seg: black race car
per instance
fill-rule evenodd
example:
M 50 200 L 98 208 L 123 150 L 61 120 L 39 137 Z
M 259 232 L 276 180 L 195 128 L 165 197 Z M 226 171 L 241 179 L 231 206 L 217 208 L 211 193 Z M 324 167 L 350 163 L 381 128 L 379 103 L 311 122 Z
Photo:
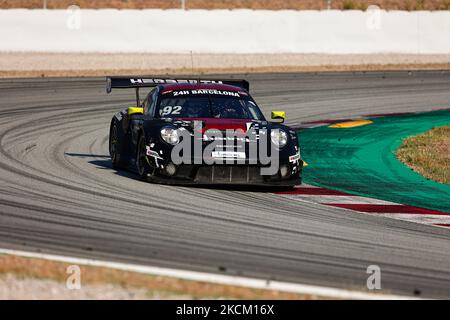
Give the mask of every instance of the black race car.
M 144 179 L 155 182 L 183 184 L 244 184 L 278 186 L 288 187 L 300 184 L 303 164 L 300 155 L 296 132 L 283 124 L 285 112 L 273 111 L 272 118 L 280 121 L 268 122 L 249 93 L 249 83 L 244 80 L 193 80 L 119 77 L 109 77 L 107 81 L 107 92 L 110 93 L 113 88 L 136 88 L 136 106 L 127 108 L 115 114 L 110 125 L 109 149 L 113 167 L 135 171 Z M 139 89 L 145 87 L 153 87 L 142 102 L 139 97 Z

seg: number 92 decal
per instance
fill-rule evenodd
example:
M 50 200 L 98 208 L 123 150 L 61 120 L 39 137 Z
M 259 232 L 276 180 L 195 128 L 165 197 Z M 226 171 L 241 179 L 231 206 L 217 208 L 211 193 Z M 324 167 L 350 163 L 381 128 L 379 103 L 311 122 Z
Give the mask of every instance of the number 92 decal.
M 161 109 L 160 110 L 160 116 L 173 115 L 179 115 L 181 111 L 182 107 L 183 106 L 166 106 Z

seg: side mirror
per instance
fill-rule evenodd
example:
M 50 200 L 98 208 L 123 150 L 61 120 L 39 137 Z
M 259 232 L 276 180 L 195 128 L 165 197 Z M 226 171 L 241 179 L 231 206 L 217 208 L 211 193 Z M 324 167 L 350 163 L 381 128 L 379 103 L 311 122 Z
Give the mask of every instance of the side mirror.
M 271 114 L 271 119 L 276 120 L 274 119 L 279 119 L 283 120 L 280 122 L 283 123 L 285 119 L 286 116 L 284 111 L 272 111 Z
M 143 113 L 143 108 L 139 107 L 129 107 L 128 110 L 128 115 L 140 115 L 138 114 L 142 115 Z

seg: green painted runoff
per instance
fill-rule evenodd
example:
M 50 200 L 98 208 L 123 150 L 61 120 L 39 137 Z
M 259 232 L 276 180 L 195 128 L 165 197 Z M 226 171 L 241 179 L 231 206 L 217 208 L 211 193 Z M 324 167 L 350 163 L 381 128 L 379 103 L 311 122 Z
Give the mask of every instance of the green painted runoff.
M 299 136 L 302 158 L 308 163 L 303 172 L 303 179 L 304 183 L 388 201 L 447 212 L 450 212 L 450 186 L 429 180 L 407 167 L 396 158 L 395 153 L 404 138 L 417 135 L 439 126 L 450 125 L 450 110 L 442 110 L 433 112 L 376 118 L 371 119 L 374 123 L 358 127 L 348 128 L 332 128 L 325 126 L 300 131 Z

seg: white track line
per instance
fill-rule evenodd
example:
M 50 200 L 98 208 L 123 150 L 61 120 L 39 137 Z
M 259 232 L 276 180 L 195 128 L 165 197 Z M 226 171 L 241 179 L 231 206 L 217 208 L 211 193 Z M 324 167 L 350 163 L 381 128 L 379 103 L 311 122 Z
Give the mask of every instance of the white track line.
M 421 214 L 417 214 L 397 213 L 370 213 L 373 215 L 386 217 L 394 219 L 402 220 L 412 222 L 424 224 L 450 224 L 450 215 L 441 215 Z
M 208 282 L 218 284 L 268 290 L 272 290 L 325 297 L 331 297 L 337 299 L 350 299 L 373 300 L 381 299 L 386 300 L 398 300 L 417 299 L 412 297 L 364 292 L 333 288 L 284 282 L 250 278 L 235 276 L 183 270 L 139 265 L 72 257 L 7 249 L 0 248 L 0 254 L 13 255 L 31 258 L 42 259 L 73 264 L 109 268 L 158 276 L 164 276 L 177 278 L 192 281 Z

